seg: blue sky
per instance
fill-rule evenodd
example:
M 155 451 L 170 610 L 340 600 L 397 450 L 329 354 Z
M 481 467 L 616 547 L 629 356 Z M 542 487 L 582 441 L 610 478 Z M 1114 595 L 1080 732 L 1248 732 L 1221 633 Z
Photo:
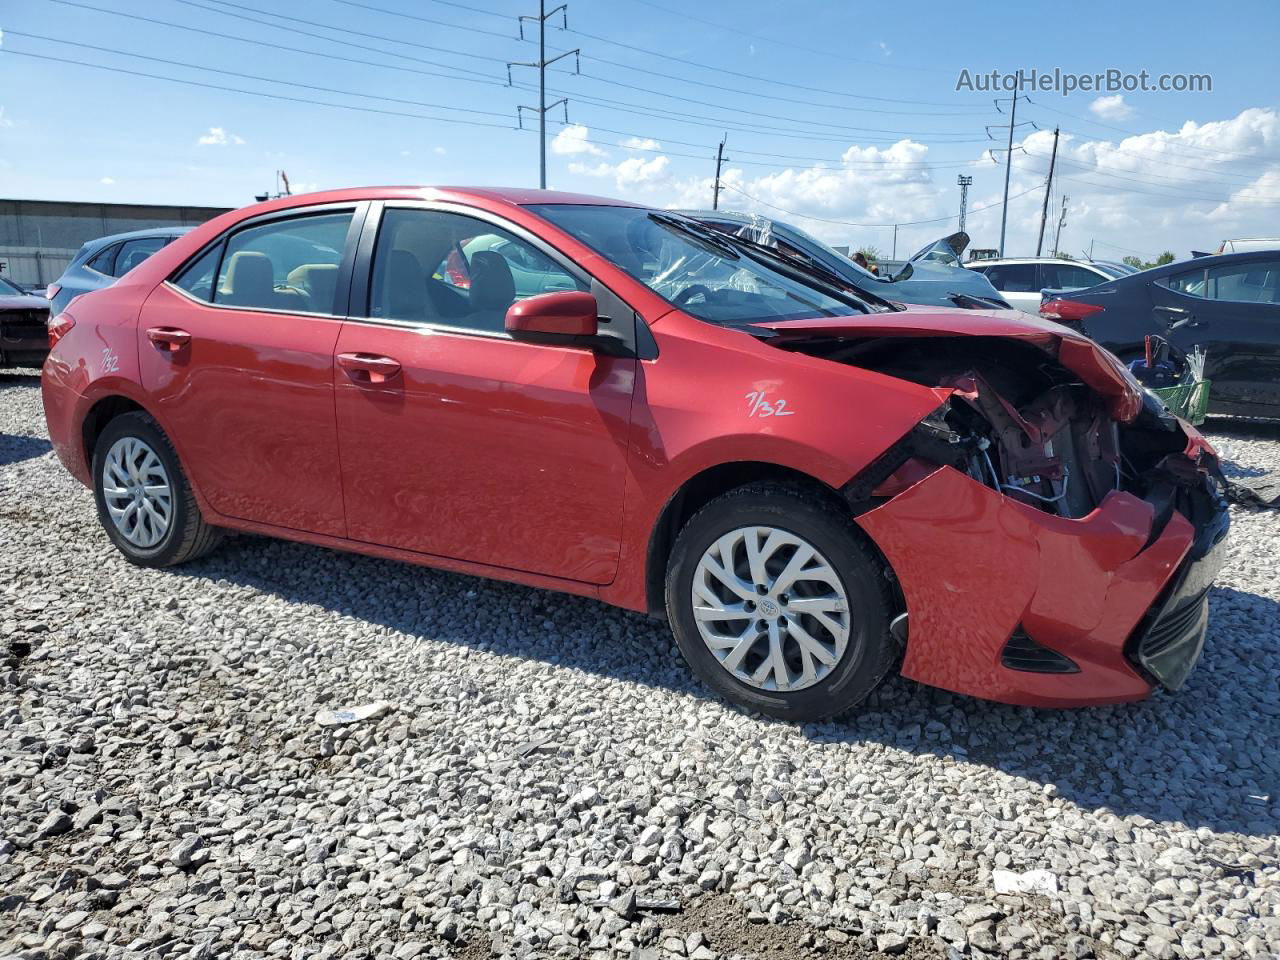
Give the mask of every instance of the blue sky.
M 958 74 L 1022 69 L 1210 74 L 1212 93 L 1031 93 L 1018 115 L 1037 124 L 1017 129 L 1007 253 L 1034 253 L 1053 126 L 1064 128 L 1053 209 L 1069 196 L 1062 248 L 1113 257 L 1214 247 L 1225 236 L 1280 235 L 1280 76 L 1274 68 L 1280 10 L 1272 0 L 1233 3 L 1229 26 L 1202 3 L 1034 5 L 1030 4 L 710 2 L 574 0 L 565 30 L 547 31 L 552 52 L 581 47 L 580 76 L 570 56 L 554 67 L 547 85 L 570 98 L 567 128 L 558 108 L 549 123 L 548 178 L 552 187 L 680 206 L 709 206 L 716 143 L 727 131 L 724 207 L 774 213 L 834 242 L 892 247 L 893 223 L 952 218 L 899 228 L 900 256 L 955 227 L 960 172 L 971 176 L 969 231 L 976 247 L 997 245 L 1003 171 L 1001 123 L 990 94 L 955 91 Z M 376 183 L 537 185 L 537 136 L 513 129 L 518 105 L 536 103 L 535 90 L 506 87 L 506 61 L 536 59 L 537 46 L 517 40 L 516 17 L 536 9 L 513 0 L 315 0 L 304 5 L 278 0 L 0 0 L 0 197 L 240 205 L 273 186 L 275 169 L 285 169 L 296 190 Z M 536 72 L 516 67 L 516 83 L 531 84 Z M 193 84 L 275 94 L 274 99 Z M 108 72 L 64 61 L 109 65 Z

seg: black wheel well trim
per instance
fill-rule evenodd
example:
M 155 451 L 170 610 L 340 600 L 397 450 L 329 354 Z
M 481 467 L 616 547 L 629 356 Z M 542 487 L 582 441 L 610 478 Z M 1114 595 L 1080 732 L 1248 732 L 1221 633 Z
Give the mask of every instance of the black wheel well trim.
M 110 394 L 96 400 L 81 422 L 81 437 L 86 468 L 91 474 L 94 449 L 98 438 L 110 422 L 122 415 L 133 412 L 140 412 L 151 416 L 150 412 L 141 404 L 135 400 L 122 394 Z
M 839 490 L 800 470 L 770 461 L 728 461 L 708 467 L 686 479 L 665 503 L 649 537 L 645 570 L 646 606 L 649 616 L 660 619 L 666 618 L 665 587 L 670 555 L 680 530 L 700 508 L 718 496 L 745 485 L 767 481 L 789 482 L 810 488 L 835 508 L 847 514 L 854 533 L 873 550 L 891 587 L 896 613 L 905 611 L 905 604 L 898 580 L 888 559 L 878 545 L 852 519 L 857 513 Z

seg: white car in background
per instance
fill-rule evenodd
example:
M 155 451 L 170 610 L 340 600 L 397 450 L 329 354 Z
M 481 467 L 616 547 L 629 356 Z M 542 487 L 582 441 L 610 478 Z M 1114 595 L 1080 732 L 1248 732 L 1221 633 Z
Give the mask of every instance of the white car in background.
M 1225 240 L 1221 243 L 1217 253 L 1222 254 L 1263 251 L 1280 250 L 1280 238 L 1241 238 L 1243 239 Z
M 1003 258 L 968 262 L 965 266 L 974 271 L 983 273 L 1004 299 L 1014 308 L 1037 315 L 1041 304 L 1041 290 L 1046 289 L 1062 290 L 1085 288 L 1137 272 L 1135 268 L 1115 261 L 1078 261 L 1059 258 Z

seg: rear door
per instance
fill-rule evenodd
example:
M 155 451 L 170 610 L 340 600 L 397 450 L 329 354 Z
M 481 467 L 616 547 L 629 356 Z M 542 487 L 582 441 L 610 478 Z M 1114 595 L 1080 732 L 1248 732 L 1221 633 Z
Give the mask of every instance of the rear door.
M 1000 294 L 1012 307 L 1037 315 L 1040 305 L 1040 289 L 1044 285 L 1040 283 L 1038 265 L 1034 263 L 1006 263 L 993 265 L 985 269 L 987 278 Z
M 592 289 L 591 278 L 523 229 L 469 207 L 389 203 L 376 224 L 372 213 L 353 288 L 353 315 L 362 297 L 367 307 L 343 326 L 337 349 L 337 416 L 349 536 L 371 543 L 599 585 L 613 579 L 618 560 L 628 428 L 637 361 L 576 348 L 513 341 L 505 332 L 505 311 L 514 300 L 551 289 Z M 606 306 L 606 291 L 593 289 L 610 323 L 635 324 L 631 311 Z
M 198 489 L 216 511 L 229 517 L 336 537 L 345 533 L 334 407 L 333 354 L 345 312 L 349 275 L 365 206 L 350 204 L 292 210 L 244 223 L 201 253 L 147 299 L 139 322 L 139 348 L 143 385 L 152 396 Z
M 1224 413 L 1272 416 L 1280 415 L 1280 253 L 1245 255 L 1217 265 L 1196 264 L 1170 274 L 1150 285 L 1153 309 L 1159 322 L 1168 328 L 1167 339 L 1186 353 L 1198 346 L 1207 352 L 1206 375 L 1213 380 L 1211 409 Z

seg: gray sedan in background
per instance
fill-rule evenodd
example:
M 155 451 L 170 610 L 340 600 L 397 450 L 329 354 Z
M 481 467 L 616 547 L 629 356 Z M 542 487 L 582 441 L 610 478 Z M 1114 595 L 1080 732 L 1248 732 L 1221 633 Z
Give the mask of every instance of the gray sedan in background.
M 159 227 L 112 235 L 89 241 L 81 247 L 59 279 L 47 287 L 46 295 L 51 304 L 51 315 L 57 316 L 75 296 L 111 285 L 117 279 L 178 237 L 188 232 L 192 227 Z

